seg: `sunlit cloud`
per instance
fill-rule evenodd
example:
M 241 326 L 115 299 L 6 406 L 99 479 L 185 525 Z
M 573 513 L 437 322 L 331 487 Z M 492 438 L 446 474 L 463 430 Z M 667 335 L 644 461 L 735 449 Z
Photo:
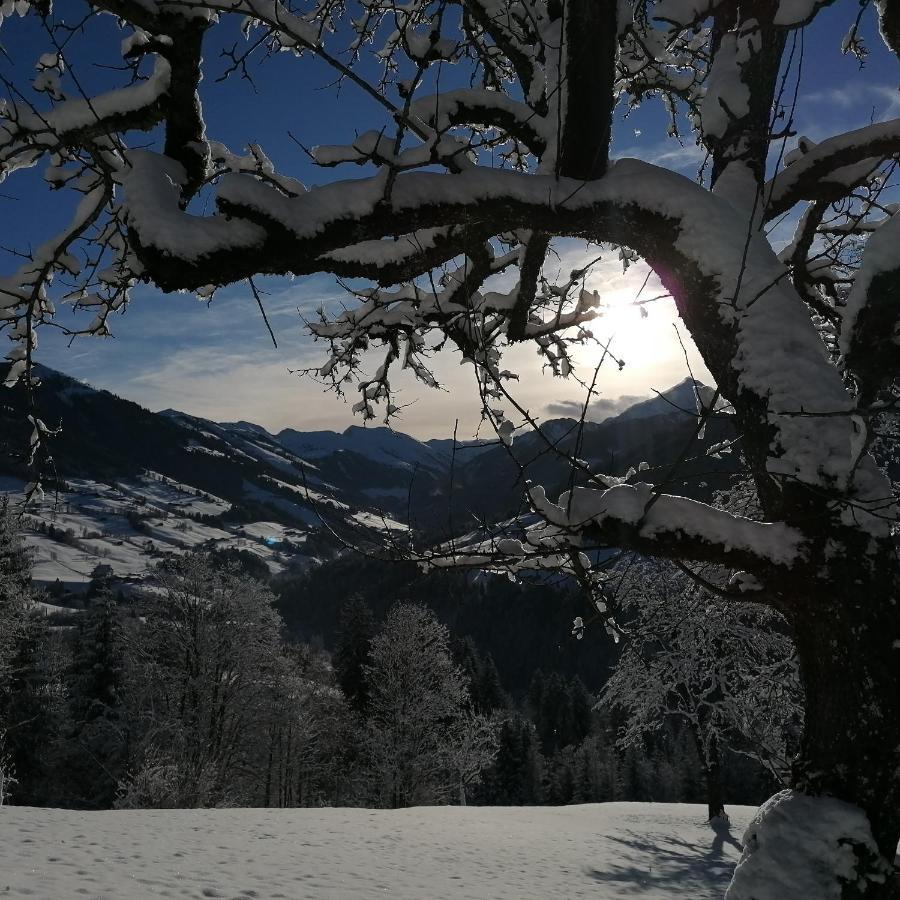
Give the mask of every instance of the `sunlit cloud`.
M 637 403 L 648 398 L 646 396 L 625 394 L 615 398 L 601 397 L 589 403 L 585 411 L 584 402 L 572 401 L 557 402 L 548 404 L 546 408 L 546 413 L 551 416 L 579 419 L 583 413 L 587 420 L 599 422 L 617 415 Z
M 876 83 L 862 81 L 833 86 L 805 94 L 803 99 L 809 103 L 823 103 L 833 107 L 839 107 L 844 109 L 859 108 L 861 103 L 869 102 L 870 108 L 862 110 L 862 114 L 868 115 L 871 111 L 871 106 L 875 106 L 878 117 L 893 115 L 900 111 L 900 91 L 896 86 L 886 83 Z
M 163 295 L 148 288 L 138 290 L 130 310 L 111 324 L 116 338 L 79 340 L 71 347 L 51 332 L 42 343 L 42 360 L 51 366 L 155 410 L 171 408 L 218 421 L 250 420 L 276 433 L 283 428 L 344 430 L 348 425 L 362 423 L 349 409 L 356 400 L 356 384 L 346 384 L 347 399 L 341 399 L 314 378 L 292 374 L 292 370 L 318 368 L 325 360 L 327 345 L 314 342 L 302 324 L 323 303 L 333 315 L 349 297 L 330 275 L 299 279 L 259 279 L 263 303 L 279 347 L 274 347 L 248 285 L 233 285 L 220 290 L 209 305 L 188 294 Z M 689 374 L 673 325 L 678 319 L 670 299 L 645 304 L 646 317 L 635 304 L 665 292 L 642 264 L 624 269 L 616 251 L 572 239 L 554 242 L 555 256 L 549 257 L 545 272 L 550 280 L 561 281 L 599 255 L 603 257 L 586 275 L 586 288 L 600 291 L 605 313 L 591 326 L 598 342 L 575 349 L 575 378 L 554 378 L 532 344 L 520 344 L 505 350 L 504 365 L 521 376 L 507 387 L 519 406 L 537 419 L 566 415 L 584 405 L 585 389 L 576 379 L 591 381 L 595 367 L 603 360 L 596 385 L 600 398 L 642 398 L 652 389 L 665 390 Z M 462 439 L 484 434 L 479 395 L 471 366 L 462 364 L 459 352 L 445 349 L 430 360 L 441 390 L 428 389 L 403 371 L 391 376 L 397 402 L 404 410 L 393 426 L 421 438 L 451 436 L 455 428 Z M 589 415 L 599 419 L 610 413 L 593 393 Z M 684 337 L 692 368 L 706 372 L 690 340 Z M 509 290 L 515 278 L 507 274 L 495 280 L 492 289 Z M 371 351 L 363 366 L 370 373 L 382 362 L 377 351 Z M 603 357 L 603 346 L 608 344 L 615 357 Z

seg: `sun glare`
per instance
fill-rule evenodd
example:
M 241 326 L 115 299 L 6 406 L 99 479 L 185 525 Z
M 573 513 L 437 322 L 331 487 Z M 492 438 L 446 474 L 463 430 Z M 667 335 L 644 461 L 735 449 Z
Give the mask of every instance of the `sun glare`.
M 592 324 L 590 329 L 598 342 L 586 345 L 581 351 L 581 358 L 586 365 L 596 365 L 607 351 L 611 361 L 615 366 L 615 360 L 622 360 L 628 365 L 653 361 L 659 354 L 666 330 L 671 331 L 671 301 L 663 299 L 648 303 L 642 303 L 636 299 L 637 289 L 616 289 L 601 291 L 603 302 L 600 315 Z M 646 292 L 648 301 L 654 295 Z M 674 338 L 674 332 L 668 336 Z

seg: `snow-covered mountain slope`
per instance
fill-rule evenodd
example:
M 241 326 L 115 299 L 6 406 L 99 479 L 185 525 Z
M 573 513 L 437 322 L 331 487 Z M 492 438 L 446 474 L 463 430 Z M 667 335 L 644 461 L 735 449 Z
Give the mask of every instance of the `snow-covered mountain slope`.
M 682 417 L 695 415 L 697 410 L 697 394 L 706 403 L 712 395 L 711 389 L 699 382 L 687 378 L 665 391 L 631 406 L 610 421 L 633 421 L 639 419 L 646 419 L 661 415 Z
M 35 564 L 35 580 L 59 593 L 84 589 L 99 566 L 125 584 L 139 582 L 162 555 L 198 546 L 249 553 L 272 573 L 327 558 L 342 548 L 333 531 L 364 543 L 383 528 L 402 529 L 373 499 L 359 492 L 352 495 L 325 479 L 318 466 L 291 453 L 263 429 L 246 423 L 224 425 L 173 411 L 159 414 L 44 368 L 40 396 L 42 418 L 52 426 L 61 425 L 60 433 L 52 439 L 55 478 L 46 479 L 44 499 L 32 501 L 26 518 Z M 20 497 L 31 474 L 23 460 L 30 431 L 21 406 L 22 397 L 14 389 L 3 397 L 10 402 L 0 407 L 0 492 Z
M 160 554 L 198 545 L 248 551 L 263 560 L 271 573 L 332 555 L 341 545 L 331 533 L 373 535 L 384 527 L 399 529 L 409 524 L 443 540 L 451 521 L 457 532 L 467 532 L 475 520 L 497 522 L 510 517 L 522 503 L 522 471 L 553 496 L 568 485 L 569 470 L 564 458 L 548 450 L 549 444 L 580 455 L 600 471 L 617 474 L 645 459 L 651 465 L 647 477 L 676 458 L 696 425 L 692 410 L 694 386 L 687 381 L 609 421 L 585 424 L 582 432 L 572 419 L 548 420 L 537 433 L 525 433 L 513 443 L 513 456 L 501 445 L 452 447 L 446 439 L 423 442 L 389 429 L 351 426 L 342 433 L 283 431 L 277 436 L 250 422 L 219 423 L 173 410 L 157 413 L 48 369 L 41 369 L 40 414 L 50 427 L 62 426 L 51 442 L 57 479 L 45 499 L 30 511 L 37 580 L 78 590 L 98 565 L 108 565 L 121 580 L 139 580 Z M 32 474 L 24 464 L 30 432 L 19 388 L 4 393 L 0 407 L 0 475 L 17 479 L 6 489 L 17 493 Z M 700 451 L 699 461 L 685 466 L 682 490 L 702 496 L 717 476 L 734 467 L 732 459 L 704 459 Z M 703 440 L 708 444 L 729 436 L 730 424 L 724 418 L 709 425 Z
M 611 803 L 595 805 L 520 808 L 440 807 L 393 810 L 341 809 L 279 809 L 163 810 L 95 812 L 8 807 L 3 809 L 4 840 L 0 845 L 0 869 L 5 897 L 51 900 L 81 896 L 138 900 L 168 895 L 189 898 L 268 898 L 364 900 L 378 895 L 405 900 L 473 898 L 496 900 L 544 900 L 558 898 L 602 900 L 720 900 L 740 853 L 740 839 L 755 810 L 748 807 L 730 807 L 732 823 L 712 829 L 705 821 L 705 807 L 673 804 Z
M 300 432 L 293 429 L 285 429 L 278 433 L 277 439 L 285 447 L 308 459 L 317 459 L 337 453 L 355 453 L 375 461 L 392 466 L 401 466 L 408 469 L 419 466 L 438 472 L 444 471 L 450 463 L 446 452 L 402 433 L 385 427 L 363 427 L 352 424 L 342 432 L 326 431 Z
M 33 580 L 57 598 L 86 589 L 93 578 L 111 577 L 124 587 L 139 585 L 162 556 L 201 546 L 218 551 L 239 551 L 254 558 L 272 574 L 278 574 L 293 566 L 306 564 L 329 550 L 313 529 L 274 521 L 238 521 L 227 518 L 233 507 L 232 503 L 149 470 L 139 476 L 114 480 L 112 484 L 88 479 L 68 479 L 63 487 L 29 503 L 25 515 L 25 539 L 33 559 Z M 9 477 L 0 479 L 0 493 L 15 499 L 23 494 L 24 482 Z

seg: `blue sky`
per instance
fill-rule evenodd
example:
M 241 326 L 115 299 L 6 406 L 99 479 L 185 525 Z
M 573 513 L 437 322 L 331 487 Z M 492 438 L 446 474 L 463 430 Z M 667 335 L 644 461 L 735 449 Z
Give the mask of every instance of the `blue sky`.
M 80 339 L 71 345 L 49 329 L 43 330 L 40 361 L 157 410 L 170 406 L 215 419 L 249 419 L 276 431 L 283 427 L 342 429 L 354 421 L 348 406 L 290 371 L 322 362 L 322 349 L 303 330 L 298 311 L 310 313 L 319 303 L 339 304 L 342 290 L 329 275 L 301 279 L 267 279 L 261 282 L 267 292 L 266 307 L 280 346 L 274 349 L 248 289 L 237 284 L 220 292 L 209 306 L 188 295 L 168 295 L 140 286 L 126 315 L 112 321 L 113 339 Z M 384 124 L 381 108 L 350 83 L 336 91 L 331 72 L 314 60 L 280 53 L 254 72 L 256 86 L 234 77 L 220 84 L 215 81 L 226 65 L 217 52 L 241 36 L 234 33 L 207 50 L 202 96 L 208 134 L 237 151 L 252 142 L 261 144 L 281 170 L 311 184 L 364 174 L 360 169 L 316 169 L 287 133 L 307 145 L 351 142 L 354 134 Z M 840 54 L 840 42 L 858 9 L 857 0 L 839 0 L 806 31 L 797 130 L 815 140 L 879 119 L 900 115 L 897 63 L 880 42 L 871 10 L 861 31 L 871 52 L 863 71 L 855 59 Z M 653 388 L 664 389 L 689 374 L 677 337 L 671 303 L 654 304 L 645 320 L 626 309 L 595 329 L 603 338 L 615 334 L 615 345 L 628 364 L 621 373 L 611 369 L 600 381 L 606 409 L 616 409 L 620 397 L 646 396 Z M 401 400 L 412 403 L 395 427 L 423 437 L 449 435 L 458 417 L 461 436 L 471 436 L 479 425 L 478 405 L 470 367 L 460 367 L 458 357 L 446 352 L 437 363 L 437 374 L 447 391 L 429 391 L 400 378 Z M 21 249 L 48 236 L 64 223 L 67 204 L 44 187 L 39 169 L 16 175 L 0 186 L 0 245 Z M 688 135 L 685 146 L 665 137 L 664 117 L 657 102 L 616 118 L 616 155 L 640 156 L 692 176 L 703 157 Z M 582 397 L 578 387 L 542 374 L 533 349 L 515 348 L 508 361 L 524 374 L 514 393 L 536 415 L 558 415 Z M 0 74 L 26 76 L 39 55 L 51 48 L 32 17 L 3 23 L 0 42 L 14 62 L 0 56 Z M 96 64 L 115 63 L 122 34 L 107 16 L 100 36 L 72 48 L 70 60 L 82 82 L 97 88 L 109 83 L 110 73 Z M 633 296 L 645 276 L 638 266 L 623 274 L 612 253 L 593 286 L 624 303 Z M 563 271 L 579 264 L 584 248 L 573 241 L 561 245 Z M 11 255 L 0 251 L 0 273 L 14 267 Z M 784 241 L 790 236 L 791 223 L 786 221 L 772 239 Z M 692 351 L 691 366 L 702 376 L 702 364 Z M 443 74 L 444 84 L 460 75 L 450 71 Z M 66 3 L 56 4 L 57 15 L 65 15 Z

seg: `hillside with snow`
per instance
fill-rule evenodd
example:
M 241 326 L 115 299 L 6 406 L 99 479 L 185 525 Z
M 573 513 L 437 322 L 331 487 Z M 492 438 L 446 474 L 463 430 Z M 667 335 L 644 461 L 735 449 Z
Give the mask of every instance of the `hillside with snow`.
M 5 897 L 47 900 L 84 896 L 99 900 L 141 900 L 156 897 L 317 900 L 354 900 L 382 896 L 407 900 L 473 898 L 488 900 L 547 900 L 551 898 L 590 898 L 606 900 L 720 900 L 740 853 L 740 837 L 755 811 L 747 806 L 731 808 L 732 826 L 712 828 L 705 821 L 705 807 L 679 804 L 614 803 L 595 805 L 527 808 L 423 807 L 402 810 L 326 809 L 254 810 L 246 809 L 89 812 L 9 807 L 0 810 L 0 891 Z
M 342 548 L 337 533 L 359 542 L 375 538 L 383 530 L 405 530 L 376 499 L 333 483 L 320 465 L 289 451 L 264 430 L 246 423 L 220 424 L 173 411 L 154 413 L 105 391 L 96 390 L 55 371 L 40 368 L 42 413 L 58 432 L 49 438 L 54 462 L 42 473 L 44 493 L 33 496 L 25 516 L 26 538 L 34 563 L 34 580 L 57 597 L 83 591 L 98 572 L 126 587 L 137 585 L 163 556 L 196 548 L 239 553 L 272 576 L 301 568 L 335 555 Z M 21 408 L 22 396 L 13 388 L 0 408 L 0 495 L 20 500 L 34 474 L 26 462 L 30 427 Z
M 600 470 L 616 473 L 646 460 L 650 479 L 695 427 L 693 382 L 686 381 L 604 423 L 550 419 L 539 431 L 516 440 L 511 450 L 496 443 L 457 444 L 440 438 L 425 442 L 386 428 L 350 426 L 344 432 L 283 430 L 277 436 L 250 422 L 219 423 L 171 409 L 158 413 L 40 366 L 42 416 L 56 431 L 49 439 L 54 477 L 45 482 L 46 494 L 31 503 L 25 522 L 36 582 L 59 596 L 84 591 L 99 570 L 126 587 L 139 584 L 163 555 L 199 547 L 243 555 L 269 575 L 281 575 L 333 557 L 348 543 L 382 542 L 381 533 L 413 528 L 439 539 L 445 539 L 451 520 L 458 534 L 466 534 L 474 522 L 500 522 L 521 507 L 523 474 L 547 486 L 552 497 L 568 485 L 564 457 L 547 451 L 550 442 L 564 454 L 578 443 L 581 455 Z M 6 393 L 9 403 L 0 408 L 0 492 L 19 498 L 34 474 L 25 463 L 30 433 L 20 388 Z M 702 497 L 734 467 L 732 459 L 708 459 L 701 456 L 684 466 L 684 491 Z M 729 416 L 710 421 L 705 440 L 710 446 L 730 432 Z

